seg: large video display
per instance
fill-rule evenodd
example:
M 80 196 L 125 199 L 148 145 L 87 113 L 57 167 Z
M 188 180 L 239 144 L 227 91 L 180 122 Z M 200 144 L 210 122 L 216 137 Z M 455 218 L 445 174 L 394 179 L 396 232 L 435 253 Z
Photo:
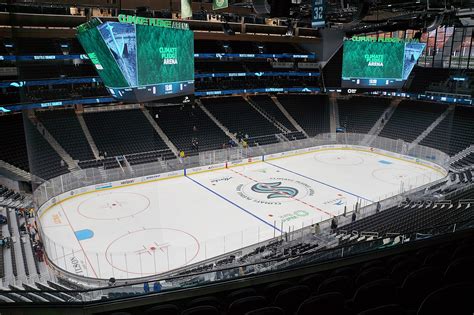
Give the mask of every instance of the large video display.
M 383 39 L 379 40 L 368 37 L 355 37 L 350 40 L 344 41 L 343 52 L 342 83 L 342 87 L 351 88 L 373 87 L 382 88 L 401 88 L 409 75 L 421 54 L 425 45 L 417 42 L 403 42 L 397 38 Z
M 119 22 L 108 22 L 102 23 L 98 18 L 78 27 L 77 36 L 102 80 L 112 96 L 120 100 L 132 102 L 142 102 L 193 94 L 194 90 L 194 36 L 185 23 L 126 16 L 119 16 Z

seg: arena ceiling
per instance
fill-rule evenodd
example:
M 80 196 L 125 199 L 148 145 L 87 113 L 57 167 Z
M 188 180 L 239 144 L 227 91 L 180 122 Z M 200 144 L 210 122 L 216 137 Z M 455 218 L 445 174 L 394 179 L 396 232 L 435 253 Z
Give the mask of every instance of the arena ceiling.
M 440 25 L 464 25 L 462 17 L 470 16 L 471 22 L 474 15 L 474 0 L 411 0 L 413 1 L 402 0 L 329 0 L 326 15 L 326 20 L 329 26 L 343 29 L 350 33 L 356 34 L 377 31 L 391 31 L 407 29 L 431 30 Z M 290 16 L 301 21 L 308 21 L 311 17 L 311 0 L 302 0 L 300 4 L 293 6 Z

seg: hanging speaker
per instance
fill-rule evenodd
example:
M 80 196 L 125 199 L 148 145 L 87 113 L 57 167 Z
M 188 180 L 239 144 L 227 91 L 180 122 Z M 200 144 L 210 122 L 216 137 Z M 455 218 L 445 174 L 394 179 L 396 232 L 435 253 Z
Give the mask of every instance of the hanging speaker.
M 270 14 L 270 6 L 267 1 L 268 0 L 252 0 L 252 5 L 255 13 L 259 15 Z

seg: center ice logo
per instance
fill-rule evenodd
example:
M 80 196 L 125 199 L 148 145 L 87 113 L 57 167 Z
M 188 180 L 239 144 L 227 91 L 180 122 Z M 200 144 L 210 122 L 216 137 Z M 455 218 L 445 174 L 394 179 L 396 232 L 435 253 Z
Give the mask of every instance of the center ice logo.
M 287 202 L 294 202 L 294 197 L 298 196 L 300 200 L 310 196 L 314 196 L 315 192 L 311 186 L 304 182 L 288 178 L 276 177 L 264 178 L 261 183 L 256 183 L 253 181 L 245 183 L 242 183 L 236 186 L 236 192 L 241 198 L 263 205 L 269 205 L 276 206 L 281 205 Z
M 257 193 L 268 194 L 266 199 L 283 198 L 293 198 L 298 194 L 298 190 L 295 188 L 287 186 L 281 186 L 282 182 L 272 182 L 270 183 L 258 183 L 252 186 L 251 190 Z

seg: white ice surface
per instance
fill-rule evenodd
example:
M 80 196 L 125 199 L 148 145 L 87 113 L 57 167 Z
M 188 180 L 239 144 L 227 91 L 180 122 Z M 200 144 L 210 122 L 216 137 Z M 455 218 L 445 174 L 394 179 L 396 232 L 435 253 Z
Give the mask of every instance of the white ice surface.
M 79 275 L 105 279 L 112 277 L 119 279 L 148 276 L 193 263 L 270 238 L 279 233 L 283 222 L 284 231 L 290 226 L 297 228 L 327 219 L 344 211 L 344 205 L 350 212 L 358 200 L 364 205 L 398 193 L 403 189 L 409 189 L 442 178 L 443 174 L 425 166 L 368 152 L 343 150 L 330 150 L 290 157 L 204 173 L 84 194 L 65 201 L 53 207 L 42 215 L 41 222 L 46 237 L 45 242 L 49 258 L 60 268 Z M 93 237 L 86 232 L 76 232 L 85 230 L 92 231 Z

